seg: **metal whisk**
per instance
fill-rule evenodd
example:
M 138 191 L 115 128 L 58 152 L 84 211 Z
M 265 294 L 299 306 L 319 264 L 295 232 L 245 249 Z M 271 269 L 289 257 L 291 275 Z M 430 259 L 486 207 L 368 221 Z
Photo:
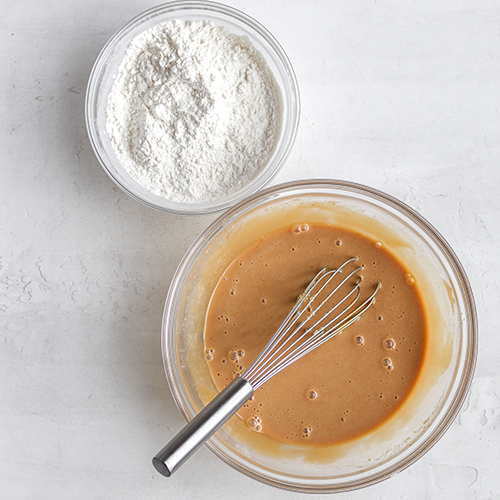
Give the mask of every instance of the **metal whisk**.
M 363 268 L 359 267 L 344 274 L 345 268 L 351 263 L 357 261 L 357 257 L 345 261 L 339 268 L 330 270 L 323 269 L 313 279 L 301 295 L 281 325 L 267 344 L 250 366 L 241 376 L 236 378 L 217 396 L 163 448 L 153 459 L 153 464 L 160 473 L 168 477 L 200 446 L 210 437 L 245 403 L 250 399 L 258 388 L 271 378 L 297 360 L 341 332 L 359 318 L 374 302 L 380 283 L 369 297 L 357 306 L 357 302 L 361 294 L 362 276 L 356 276 Z

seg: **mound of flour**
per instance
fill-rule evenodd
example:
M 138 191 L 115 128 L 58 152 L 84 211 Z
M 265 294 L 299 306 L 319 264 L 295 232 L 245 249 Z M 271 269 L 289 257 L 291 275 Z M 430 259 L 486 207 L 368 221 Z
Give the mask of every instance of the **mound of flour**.
M 281 94 L 272 74 L 263 58 L 246 38 L 235 35 L 207 21 L 193 22 L 175 21 L 161 24 L 143 33 L 134 39 L 128 48 L 108 99 L 107 114 L 107 130 L 117 157 L 128 172 L 136 181 L 154 194 L 182 203 L 212 201 L 225 196 L 241 187 L 255 176 L 267 162 L 275 148 L 281 127 Z

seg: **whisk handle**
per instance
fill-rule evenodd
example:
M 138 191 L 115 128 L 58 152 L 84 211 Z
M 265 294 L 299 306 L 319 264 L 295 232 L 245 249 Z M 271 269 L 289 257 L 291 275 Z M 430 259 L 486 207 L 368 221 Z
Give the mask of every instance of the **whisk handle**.
M 222 391 L 171 440 L 153 459 L 153 464 L 157 471 L 168 478 L 185 461 L 210 437 L 253 395 L 254 391 L 250 383 L 238 376 Z

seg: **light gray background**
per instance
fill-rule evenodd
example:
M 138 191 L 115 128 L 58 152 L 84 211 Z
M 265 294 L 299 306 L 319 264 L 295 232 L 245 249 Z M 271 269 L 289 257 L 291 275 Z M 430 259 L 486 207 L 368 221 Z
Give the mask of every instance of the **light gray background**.
M 260 499 L 306 498 L 306 494 L 295 494 L 270 488 L 236 472 L 203 449 L 170 480 L 157 475 L 150 463 L 151 456 L 184 422 L 169 393 L 160 354 L 160 327 L 163 304 L 173 272 L 192 241 L 216 217 L 190 218 L 166 215 L 141 206 L 117 189 L 102 170 L 92 152 L 84 125 L 84 94 L 92 64 L 108 38 L 128 20 L 156 3 L 145 0 L 70 0 L 0 1 L 0 161 L 0 499 Z M 500 2 L 492 1 L 375 2 L 232 0 L 228 3 L 256 18 L 278 38 L 294 65 L 302 94 L 302 118 L 292 156 L 274 183 L 302 178 L 329 177 L 365 183 L 401 199 L 428 219 L 452 245 L 470 278 L 479 310 L 480 346 L 476 377 L 461 413 L 442 440 L 414 466 L 387 481 L 364 490 L 338 495 L 338 499 L 488 499 L 500 496 L 500 371 L 499 367 L 500 201 Z

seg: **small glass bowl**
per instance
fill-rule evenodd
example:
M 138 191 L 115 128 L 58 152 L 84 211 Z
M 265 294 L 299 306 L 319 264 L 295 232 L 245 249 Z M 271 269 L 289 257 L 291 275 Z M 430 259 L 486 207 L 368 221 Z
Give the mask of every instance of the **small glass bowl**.
M 419 284 L 432 332 L 428 339 L 422 372 L 408 400 L 388 423 L 356 441 L 328 449 L 282 444 L 249 430 L 238 416 L 233 416 L 206 444 L 217 456 L 236 469 L 267 484 L 295 491 L 310 492 L 340 492 L 368 486 L 385 479 L 409 466 L 433 446 L 451 424 L 463 403 L 472 380 L 477 353 L 477 320 L 472 292 L 464 271 L 452 249 L 435 229 L 417 213 L 401 202 L 379 191 L 354 183 L 326 180 L 310 180 L 279 185 L 248 198 L 224 214 L 202 233 L 185 255 L 172 281 L 165 305 L 162 328 L 162 351 L 167 379 L 175 401 L 186 420 L 191 420 L 217 393 L 205 359 L 203 335 L 205 313 L 214 287 L 225 268 L 244 249 L 263 236 L 298 222 L 331 223 L 355 227 L 386 245 L 406 264 Z
M 110 39 L 100 53 L 93 67 L 87 88 L 85 108 L 87 129 L 91 144 L 99 161 L 106 172 L 118 187 L 135 199 L 148 206 L 165 212 L 182 215 L 204 215 L 224 210 L 261 189 L 277 175 L 288 157 L 297 133 L 300 109 L 299 91 L 295 75 L 289 59 L 275 38 L 259 23 L 247 15 L 233 8 L 217 3 L 205 1 L 175 1 L 151 8 L 133 19 Z M 274 152 L 268 162 L 250 182 L 237 191 L 215 201 L 200 203 L 177 203 L 153 194 L 131 178 L 116 156 L 106 130 L 107 114 L 107 102 L 119 68 L 130 42 L 138 35 L 159 24 L 174 20 L 190 21 L 203 20 L 211 21 L 218 26 L 223 26 L 232 33 L 247 37 L 263 56 L 272 72 L 281 91 L 282 103 L 282 125 L 280 135 Z

